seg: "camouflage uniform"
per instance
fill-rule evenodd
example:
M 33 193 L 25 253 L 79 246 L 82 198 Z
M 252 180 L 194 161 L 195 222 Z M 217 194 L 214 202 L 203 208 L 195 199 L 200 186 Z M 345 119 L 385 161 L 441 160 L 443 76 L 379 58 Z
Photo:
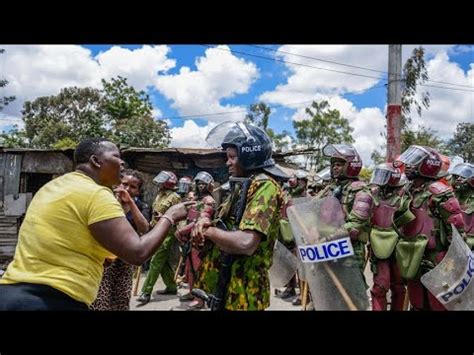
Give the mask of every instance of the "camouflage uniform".
M 474 250 L 474 193 L 474 188 L 467 186 L 462 187 L 464 188 L 456 189 L 455 192 L 456 198 L 458 199 L 462 210 L 464 221 L 464 230 L 466 234 L 466 239 L 467 243 L 472 250 Z
M 246 205 L 242 219 L 238 227 L 239 230 L 252 230 L 260 232 L 263 236 L 254 254 L 250 256 L 236 255 L 231 270 L 231 276 L 227 292 L 227 298 L 225 302 L 225 310 L 263 310 L 270 305 L 270 286 L 268 272 L 272 262 L 274 244 L 278 234 L 281 202 L 281 189 L 277 182 L 264 173 L 251 177 L 252 181 L 248 191 Z M 220 252 L 218 246 L 214 245 L 203 261 L 195 287 L 200 288 L 209 293 L 213 293 L 216 289 L 218 280 Z M 237 188 L 219 208 L 218 215 L 224 222 L 230 231 L 232 230 L 234 218 L 231 213 L 240 195 L 240 189 Z
M 159 276 L 161 274 L 167 290 L 174 292 L 177 288 L 174 278 L 174 274 L 172 266 L 170 264 L 170 253 L 173 246 L 177 244 L 174 236 L 175 230 L 171 228 L 162 245 L 155 253 L 150 262 L 149 270 L 146 279 L 142 288 L 142 293 L 145 294 L 150 295 Z M 153 204 L 153 211 L 163 215 L 166 212 L 168 208 L 182 201 L 180 197 L 174 190 L 166 189 L 159 192 Z M 152 227 L 156 225 L 157 221 L 155 215 L 153 214 L 151 225 Z

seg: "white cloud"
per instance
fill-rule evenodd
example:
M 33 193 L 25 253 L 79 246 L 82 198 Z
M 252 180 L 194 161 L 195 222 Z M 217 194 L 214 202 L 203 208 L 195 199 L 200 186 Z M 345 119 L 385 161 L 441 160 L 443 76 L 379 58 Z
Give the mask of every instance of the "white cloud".
M 115 46 L 104 52 L 99 53 L 95 58 L 100 66 L 102 77 L 107 78 L 115 77 L 118 75 L 128 78 L 128 82 L 138 90 L 146 90 L 146 86 L 151 86 L 156 78 L 159 72 L 166 72 L 175 66 L 176 60 L 166 58 L 171 48 L 165 45 L 157 46 L 152 46 L 146 45 L 142 47 L 134 50 L 121 47 Z
M 53 95 L 58 94 L 61 88 L 72 86 L 84 87 L 88 86 L 97 88 L 101 87 L 101 79 L 121 75 L 128 78 L 128 82 L 138 90 L 145 89 L 147 85 L 151 85 L 160 72 L 165 72 L 176 64 L 174 60 L 167 59 L 169 48 L 165 46 L 146 46 L 133 50 L 115 46 L 93 58 L 90 50 L 78 45 L 9 45 L 1 47 L 7 49 L 0 57 L 0 65 L 2 76 L 10 82 L 3 90 L 2 95 L 15 95 L 17 99 L 4 109 L 4 113 L 9 116 L 19 116 L 24 101 L 33 100 L 40 96 Z
M 412 110 L 413 126 L 422 125 L 436 131 L 438 136 L 444 139 L 451 138 L 456 128 L 456 125 L 461 122 L 474 122 L 474 92 L 441 89 L 432 87 L 422 87 L 420 86 L 418 90 L 418 98 L 420 98 L 419 94 L 423 91 L 428 91 L 430 94 L 430 107 L 426 110 L 421 111 L 423 116 L 419 117 L 414 109 Z M 440 51 L 427 65 L 430 79 L 463 85 L 474 86 L 474 61 L 470 65 L 470 69 L 466 72 L 456 63 L 452 62 L 445 51 Z M 427 82 L 428 85 L 448 87 L 474 91 L 466 87 L 454 87 L 449 85 L 437 83 Z
M 210 130 L 215 126 L 215 123 L 210 122 L 207 126 L 199 127 L 194 121 L 190 120 L 186 120 L 183 126 L 179 127 L 171 128 L 170 132 L 172 139 L 170 145 L 171 147 L 190 148 L 209 148 L 208 144 L 206 143 L 205 139 Z
M 189 67 L 181 67 L 179 73 L 175 75 L 160 75 L 155 81 L 156 88 L 167 98 L 173 100 L 172 107 L 178 110 L 181 115 L 193 115 L 201 113 L 216 113 L 230 111 L 245 111 L 247 107 L 219 103 L 223 99 L 227 99 L 248 92 L 250 86 L 258 77 L 258 70 L 255 64 L 236 57 L 229 52 L 217 48 L 228 49 L 227 45 L 207 49 L 204 56 L 196 59 L 197 71 L 191 71 Z M 245 113 L 229 113 L 231 114 L 202 117 L 218 123 L 219 121 L 244 119 Z
M 277 86 L 273 91 L 265 92 L 258 98 L 272 104 L 282 104 L 315 100 L 328 100 L 332 108 L 340 109 L 342 115 L 347 118 L 354 129 L 353 136 L 356 142 L 354 145 L 358 148 L 366 165 L 371 164 L 370 153 L 384 142 L 379 133 L 384 131 L 385 112 L 376 107 L 356 108 L 351 101 L 341 98 L 340 94 L 368 89 L 381 82 L 375 79 L 346 75 L 289 64 L 285 64 L 289 74 L 286 82 Z M 435 129 L 442 138 L 450 138 L 458 122 L 473 122 L 474 93 L 420 87 L 420 89 L 429 90 L 431 94 L 431 108 L 424 112 L 422 118 L 418 118 L 414 114 L 414 123 Z M 369 68 L 386 72 L 388 63 L 388 45 L 351 46 L 306 46 L 285 45 L 279 48 L 280 50 L 306 56 L 330 60 L 336 62 Z M 423 45 L 428 58 L 433 58 L 427 62 L 430 79 L 457 83 L 465 85 L 473 85 L 474 62 L 469 73 L 464 73 L 457 63 L 450 62 L 446 52 L 467 50 L 450 45 Z M 277 54 L 281 58 L 288 61 L 372 76 L 383 75 L 377 73 L 308 59 L 287 54 Z M 403 45 L 402 64 L 410 56 L 412 51 L 417 45 Z M 292 117 L 293 121 L 307 118 L 303 108 L 299 108 Z M 442 85 L 428 82 L 429 85 Z
M 286 83 L 277 86 L 275 90 L 263 93 L 259 99 L 270 102 L 281 104 L 312 100 L 316 99 L 318 94 L 331 94 L 366 90 L 377 83 L 384 74 L 311 59 L 305 57 L 317 58 L 330 61 L 368 68 L 381 71 L 386 71 L 388 46 L 374 45 L 369 46 L 339 45 L 284 45 L 278 49 L 291 54 L 277 52 L 277 57 L 296 64 L 285 64 L 290 74 Z M 297 64 L 302 64 L 325 69 L 347 72 L 368 76 L 376 78 L 355 76 L 302 66 Z
M 155 119 L 159 119 L 162 118 L 163 115 L 161 110 L 158 108 L 153 108 L 152 111 L 152 115 Z
M 358 110 L 351 101 L 336 95 L 334 96 L 320 96 L 320 99 L 328 101 L 331 109 L 336 109 L 340 111 L 341 115 L 349 121 L 349 125 L 354 129 L 352 135 L 355 141 L 354 145 L 360 154 L 365 166 L 372 166 L 371 154 L 375 149 L 379 149 L 384 140 L 380 133 L 385 131 L 385 117 L 383 112 L 377 107 L 368 107 Z M 293 116 L 292 119 L 297 121 L 310 118 L 304 111 L 304 108 L 300 108 Z
M 375 149 L 379 149 L 384 142 L 384 138 L 379 134 L 384 131 L 385 117 L 383 112 L 378 107 L 368 107 L 358 110 L 350 100 L 336 96 L 327 99 L 331 107 L 339 110 L 342 116 L 348 119 L 350 126 L 354 128 L 352 135 L 355 141 L 353 144 L 360 154 L 365 166 L 369 166 L 372 165 L 371 154 Z
M 2 68 L 2 74 L 9 82 L 5 89 L 5 95 L 15 95 L 17 99 L 4 109 L 4 113 L 10 116 L 19 116 L 22 105 L 27 100 L 32 100 L 40 96 L 57 94 L 61 88 L 68 86 L 85 86 L 100 87 L 100 73 L 99 66 L 91 57 L 91 52 L 83 47 L 74 45 L 37 45 L 33 46 L 21 45 L 14 46 L 1 46 L 7 50 L 0 57 L 0 64 Z
M 286 61 L 298 64 L 284 64 L 289 72 L 287 83 L 278 85 L 275 90 L 264 92 L 259 99 L 272 103 L 282 104 L 319 99 L 318 94 L 341 94 L 351 92 L 362 92 L 380 83 L 381 79 L 386 77 L 388 69 L 388 45 L 284 45 L 277 49 L 291 54 L 277 52 L 277 57 Z M 451 45 L 424 45 L 427 56 L 433 56 L 456 47 Z M 410 56 L 413 49 L 420 45 L 402 45 L 402 64 Z M 375 79 L 323 70 L 297 65 L 302 64 L 325 69 L 334 70 L 380 78 Z M 370 71 L 312 59 L 304 57 L 309 57 L 376 70 Z
M 12 128 L 13 128 L 13 125 L 17 125 L 20 129 L 24 127 L 24 123 L 21 119 L 20 117 L 16 117 L 10 116 L 12 117 L 6 117 L 4 114 L 0 113 L 0 132 L 4 131 L 7 132 Z

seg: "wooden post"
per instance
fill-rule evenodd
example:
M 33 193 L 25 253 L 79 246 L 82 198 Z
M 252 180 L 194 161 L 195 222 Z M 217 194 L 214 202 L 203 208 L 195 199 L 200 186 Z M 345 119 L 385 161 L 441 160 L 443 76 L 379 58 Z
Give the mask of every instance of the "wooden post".
M 138 266 L 136 275 L 136 279 L 135 286 L 134 286 L 132 295 L 135 296 L 137 296 L 138 290 L 141 274 L 141 266 Z

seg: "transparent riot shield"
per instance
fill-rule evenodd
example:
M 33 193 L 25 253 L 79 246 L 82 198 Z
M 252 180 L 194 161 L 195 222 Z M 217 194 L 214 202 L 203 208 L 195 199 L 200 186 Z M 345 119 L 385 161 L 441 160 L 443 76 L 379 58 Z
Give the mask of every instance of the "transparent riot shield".
M 269 270 L 270 283 L 273 287 L 277 288 L 285 286 L 295 274 L 297 267 L 297 259 L 295 255 L 279 241 L 277 240 L 274 248 L 272 265 Z
M 454 226 L 452 224 L 453 231 L 453 235 L 451 244 L 443 260 L 433 269 L 421 277 L 421 281 L 426 288 L 449 310 L 474 310 L 474 288 L 472 279 L 474 274 L 474 256 L 468 246 Z
M 305 262 L 301 264 L 304 271 L 304 277 L 308 284 L 315 310 L 367 310 L 369 305 L 364 278 L 354 256 L 346 256 L 342 258 L 340 254 L 336 260 L 329 257 L 325 260 L 321 252 L 320 258 L 314 262 Z M 349 244 L 346 249 L 352 250 L 352 246 L 346 232 L 341 227 L 344 223 L 344 213 L 338 200 L 332 196 L 321 199 L 311 199 L 294 205 L 288 208 L 287 213 L 297 245 L 301 253 L 301 247 L 315 246 L 315 250 L 322 246 L 328 246 L 328 240 L 335 244 L 344 242 Z M 303 261 L 302 253 L 298 258 Z
M 305 268 L 301 260 L 297 256 L 297 267 L 298 279 L 301 281 L 306 282 Z M 310 202 L 312 199 L 312 197 L 298 197 L 292 199 L 292 204 L 293 206 Z M 292 229 L 293 231 L 293 226 Z

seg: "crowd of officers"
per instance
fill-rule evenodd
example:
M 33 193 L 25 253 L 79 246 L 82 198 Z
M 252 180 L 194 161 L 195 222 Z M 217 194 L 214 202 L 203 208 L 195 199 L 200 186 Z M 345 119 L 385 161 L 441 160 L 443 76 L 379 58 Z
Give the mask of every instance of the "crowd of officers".
M 288 181 L 286 207 L 290 206 L 292 198 L 306 196 L 317 198 L 335 196 L 340 202 L 345 215 L 344 228 L 350 237 L 363 279 L 367 262 L 373 274 L 373 285 L 370 291 L 373 310 L 387 310 L 390 303 L 390 310 L 407 310 L 409 305 L 411 310 L 445 310 L 444 306 L 420 283 L 420 277 L 435 267 L 444 257 L 450 245 L 454 225 L 472 250 L 474 246 L 474 166 L 470 163 L 460 163 L 448 171 L 450 163 L 448 158 L 430 147 L 411 146 L 393 162 L 375 166 L 368 184 L 358 179 L 363 164 L 354 146 L 343 144 L 335 144 L 324 147 L 324 154 L 329 157 L 331 165 L 315 176 L 300 172 Z M 288 299 L 295 296 L 296 277 L 294 277 L 279 297 Z M 282 240 L 287 247 L 294 248 L 291 237 L 282 235 Z M 294 305 L 302 304 L 299 296 L 292 301 Z M 391 300 L 387 300 L 387 295 L 390 290 Z
M 369 183 L 358 179 L 363 163 L 355 147 L 348 144 L 327 144 L 322 151 L 330 160 L 330 166 L 315 174 L 299 171 L 288 179 L 271 158 L 271 141 L 264 131 L 252 125 L 240 123 L 224 123 L 208 135 L 208 143 L 215 138 L 226 152 L 230 181 L 219 187 L 222 202 L 217 206 L 214 179 L 207 171 L 201 171 L 194 176 L 177 177 L 173 171 L 161 171 L 152 181 L 160 187 L 151 209 L 139 199 L 139 190 L 143 180 L 138 172 L 129 171 L 121 182 L 135 203 L 128 201 L 127 217 L 137 231 L 144 233 L 158 221 L 171 206 L 182 201 L 197 201 L 189 210 L 187 218 L 172 228 L 149 262 L 148 271 L 137 300 L 139 307 L 150 302 L 154 285 L 161 274 L 165 287 L 159 294 L 177 295 L 177 289 L 184 283 L 188 284 L 189 292 L 179 296 L 180 302 L 189 302 L 187 309 L 264 310 L 270 304 L 270 286 L 268 271 L 272 263 L 273 248 L 277 239 L 295 253 L 296 247 L 285 211 L 295 198 L 303 197 L 321 199 L 331 195 L 339 200 L 345 216 L 344 229 L 351 240 L 357 264 L 365 281 L 364 272 L 368 262 L 373 275 L 373 285 L 370 290 L 373 310 L 404 310 L 409 307 L 414 310 L 443 310 L 444 306 L 420 283 L 420 277 L 433 268 L 443 259 L 450 245 L 453 224 L 472 249 L 474 245 L 474 166 L 469 163 L 458 164 L 448 172 L 449 160 L 431 147 L 411 146 L 393 162 L 375 166 Z M 107 263 L 98 297 L 91 308 L 97 310 L 128 309 L 132 287 L 132 267 L 116 259 Z M 302 305 L 301 292 L 295 292 L 300 285 L 296 273 L 283 291 L 276 290 L 278 298 L 293 299 L 293 305 Z M 144 226 L 143 219 L 150 221 L 149 226 Z M 317 296 L 308 294 L 308 301 Z M 113 285 L 123 285 L 119 291 Z M 386 299 L 390 290 L 391 300 Z M 178 258 L 172 256 L 178 251 Z

